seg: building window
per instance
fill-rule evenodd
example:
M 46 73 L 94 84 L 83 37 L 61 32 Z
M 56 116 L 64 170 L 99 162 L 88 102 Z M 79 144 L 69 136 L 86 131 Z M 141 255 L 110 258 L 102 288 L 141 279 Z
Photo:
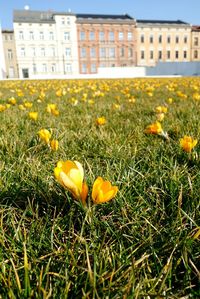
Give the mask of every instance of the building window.
M 149 39 L 149 41 L 152 45 L 153 41 L 153 35 L 151 35 Z
M 36 51 L 35 47 L 32 47 L 31 50 L 31 56 L 34 57 L 36 56 Z
M 114 33 L 115 32 L 111 31 L 109 33 L 109 41 L 114 42 Z
M 56 48 L 52 47 L 50 49 L 50 56 L 56 57 L 55 56 L 55 49 Z
M 143 49 L 141 52 L 141 59 L 144 59 L 145 57 L 145 53 Z
M 69 41 L 70 41 L 70 32 L 64 32 L 64 40 Z
M 56 72 L 56 64 L 55 63 L 51 65 L 51 71 L 52 73 Z
M 188 37 L 186 36 L 184 36 L 184 42 L 186 45 L 188 41 Z
M 40 51 L 42 57 L 46 56 L 45 55 L 45 48 L 41 48 Z
M 100 53 L 99 53 L 101 58 L 105 58 L 106 56 L 106 48 L 101 48 L 99 49 Z
M 133 49 L 132 48 L 128 48 L 128 57 L 133 57 Z
M 91 73 L 96 73 L 97 69 L 96 68 L 96 63 L 92 63 L 91 66 Z
M 198 46 L 199 42 L 198 37 L 194 37 L 194 46 Z
M 95 58 L 96 56 L 96 50 L 93 46 L 93 48 L 90 48 L 90 56 L 91 58 Z
M 66 18 L 62 17 L 61 22 L 62 25 L 65 25 L 65 19 Z
M 144 43 L 144 35 L 141 35 L 140 38 L 140 42 L 143 43 Z
M 86 48 L 84 47 L 80 49 L 81 51 L 80 52 L 80 56 L 81 58 L 85 58 L 86 56 Z
M 109 48 L 109 57 L 111 58 L 115 58 L 115 48 L 113 47 L 111 48 Z
M 50 40 L 54 40 L 54 33 L 53 32 L 49 32 L 49 38 Z
M 176 36 L 175 39 L 176 44 L 180 43 L 179 42 L 179 36 Z
M 7 41 L 8 39 L 7 35 L 4 35 L 4 40 Z
M 39 34 L 40 38 L 40 40 L 44 40 L 44 33 L 42 32 L 40 32 L 40 36 Z
M 12 60 L 13 58 L 13 54 L 12 49 L 8 49 L 7 55 L 8 59 L 8 60 Z
M 170 59 L 171 57 L 171 53 L 168 49 L 167 54 L 167 59 Z
M 67 17 L 66 19 L 67 25 L 70 25 L 71 23 L 70 17 Z
M 21 57 L 25 57 L 25 48 L 23 46 L 20 50 L 20 55 Z
M 162 58 L 162 51 L 160 49 L 158 52 L 158 59 L 161 60 Z
M 30 40 L 34 40 L 34 35 L 33 31 L 30 31 L 29 35 L 30 39 Z
M 178 59 L 179 57 L 179 51 L 175 51 L 175 58 Z
M 124 33 L 123 32 L 119 32 L 118 34 L 118 38 L 120 41 L 124 40 Z
M 66 47 L 65 52 L 66 57 L 71 57 L 71 48 L 67 48 Z
M 196 49 L 194 52 L 194 59 L 198 59 L 198 51 Z
M 124 57 L 125 55 L 125 50 L 122 46 L 122 48 L 120 48 L 120 57 Z
M 132 32 L 129 31 L 127 34 L 127 38 L 129 42 L 130 41 L 133 39 L 133 35 Z
M 42 64 L 42 71 L 43 73 L 47 73 L 47 66 L 44 62 L 44 64 Z
M 24 36 L 23 31 L 19 31 L 19 38 L 20 40 L 24 40 Z
M 102 31 L 100 31 L 99 34 L 99 39 L 100 41 L 104 41 L 105 39 L 105 33 Z
M 162 43 L 162 35 L 159 35 L 158 40 L 159 43 Z
M 72 64 L 71 63 L 67 63 L 66 65 L 65 63 L 65 73 L 69 73 L 67 74 L 72 73 Z
M 95 40 L 95 32 L 94 31 L 90 31 L 89 36 L 89 40 L 91 41 Z
M 167 36 L 167 43 L 170 44 L 171 42 L 171 36 Z
M 185 51 L 187 50 L 183 51 L 183 58 L 186 59 L 187 59 L 187 51 Z
M 33 67 L 33 74 L 36 74 L 37 73 L 37 69 L 36 64 L 33 64 L 32 69 Z
M 80 34 L 80 40 L 83 41 L 85 40 L 86 36 L 84 31 L 81 31 Z
M 86 63 L 82 63 L 81 66 L 81 72 L 83 73 L 87 73 L 87 67 Z
M 150 52 L 150 59 L 152 60 L 154 57 L 154 53 L 152 49 Z

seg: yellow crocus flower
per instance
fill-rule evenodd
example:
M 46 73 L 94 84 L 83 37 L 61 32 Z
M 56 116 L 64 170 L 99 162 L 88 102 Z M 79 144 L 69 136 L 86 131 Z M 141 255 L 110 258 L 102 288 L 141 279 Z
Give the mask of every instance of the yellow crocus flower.
M 196 140 L 198 139 L 194 139 L 190 136 L 186 136 L 186 134 L 184 137 L 180 139 L 180 145 L 182 149 L 186 152 L 190 153 L 192 150 L 196 145 L 198 141 Z
M 57 151 L 58 150 L 58 146 L 59 146 L 58 140 L 54 140 L 54 139 L 50 141 L 50 146 L 53 151 Z
M 49 144 L 49 143 L 51 136 L 51 132 L 46 129 L 42 129 L 37 133 L 39 134 L 39 138 L 45 142 L 45 143 Z
M 110 182 L 108 181 L 104 181 L 102 177 L 98 177 L 95 181 L 93 185 L 92 194 L 92 199 L 95 204 L 99 204 L 107 202 L 114 198 L 118 191 L 118 187 L 116 186 L 112 186 Z
M 158 122 L 156 122 L 152 124 L 147 126 L 145 130 L 145 133 L 150 134 L 161 134 L 163 131 L 162 127 L 160 123 L 161 122 L 156 121 Z
M 38 112 L 30 112 L 29 114 L 29 118 L 35 121 L 38 119 Z

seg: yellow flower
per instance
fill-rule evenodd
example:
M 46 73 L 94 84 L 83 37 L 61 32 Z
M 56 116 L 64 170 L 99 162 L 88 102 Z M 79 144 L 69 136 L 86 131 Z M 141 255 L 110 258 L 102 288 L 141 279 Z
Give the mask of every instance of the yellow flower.
M 192 137 L 188 136 L 184 136 L 184 137 L 180 139 L 180 145 L 183 149 L 185 151 L 189 153 L 191 152 L 194 147 L 195 147 L 197 143 L 197 139 L 193 139 Z
M 95 204 L 105 203 L 105 202 L 109 201 L 113 198 L 114 198 L 118 191 L 118 187 L 116 186 L 112 186 L 110 182 L 109 181 L 105 181 L 101 178 L 103 177 L 98 177 L 95 181 L 93 185 L 92 194 L 92 199 Z
M 0 105 L 0 112 L 2 112 L 6 110 L 6 106 L 1 104 Z
M 38 112 L 30 112 L 29 114 L 29 118 L 35 121 L 38 119 Z
M 164 118 L 165 114 L 163 113 L 157 113 L 156 117 L 158 121 L 162 121 Z
M 84 204 L 86 203 L 86 199 L 88 194 L 88 187 L 86 183 L 84 181 L 84 171 L 82 165 L 77 161 L 72 161 L 69 160 L 65 161 L 58 161 L 57 166 L 54 170 L 54 174 L 59 183 L 71 193 L 75 199 L 79 200 Z
M 54 140 L 54 139 L 50 141 L 50 146 L 53 151 L 57 151 L 58 150 L 58 146 L 59 146 L 58 140 Z
M 45 141 L 45 143 L 49 144 L 49 143 L 51 136 L 51 132 L 46 129 L 41 129 L 38 133 L 41 140 Z
M 99 125 L 100 126 L 105 124 L 106 122 L 106 121 L 105 117 L 100 117 L 96 119 L 96 125 Z
M 21 104 L 17 107 L 21 110 L 26 110 L 26 109 L 23 104 Z
M 24 106 L 27 108 L 31 108 L 33 104 L 30 102 L 24 102 Z
M 8 99 L 8 103 L 14 105 L 15 105 L 17 101 L 16 100 L 14 97 L 12 97 Z
M 56 106 L 56 104 L 48 104 L 46 110 L 47 112 L 52 114 L 53 115 L 58 116 L 59 114 L 59 112 Z
M 145 130 L 145 133 L 150 134 L 161 134 L 163 132 L 162 127 L 160 123 L 161 122 L 156 121 L 158 122 L 156 122 L 152 124 L 147 126 Z
M 167 111 L 167 107 L 163 106 L 157 106 L 155 109 L 156 113 L 166 113 Z

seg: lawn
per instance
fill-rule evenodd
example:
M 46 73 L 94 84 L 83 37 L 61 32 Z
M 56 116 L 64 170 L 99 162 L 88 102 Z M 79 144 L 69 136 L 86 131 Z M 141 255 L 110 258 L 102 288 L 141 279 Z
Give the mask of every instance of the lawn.
M 174 298 L 200 298 L 200 171 L 200 77 L 192 78 L 162 78 L 107 80 L 72 80 L 2 81 L 0 85 L 0 265 L 0 298 L 83 298 L 87 299 Z M 60 160 L 73 166 L 79 181 L 72 189 L 65 175 L 57 177 L 55 168 Z M 74 161 L 78 161 L 84 175 L 84 184 L 88 186 L 88 194 L 86 199 L 80 195 L 83 181 Z M 99 176 L 106 181 L 105 186 L 98 189 L 94 183 Z M 106 196 L 106 188 L 110 189 L 110 196 Z

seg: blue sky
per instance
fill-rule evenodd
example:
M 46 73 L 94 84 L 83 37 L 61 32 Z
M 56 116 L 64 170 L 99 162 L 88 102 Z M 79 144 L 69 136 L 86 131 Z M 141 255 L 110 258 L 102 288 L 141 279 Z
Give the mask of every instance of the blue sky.
M 75 13 L 92 13 L 115 14 L 122 14 L 127 13 L 137 19 L 152 19 L 175 20 L 179 19 L 195 25 L 200 25 L 200 0 L 126 0 L 67 0 L 63 1 L 55 0 L 26 0 L 0 0 L 0 22 L 3 28 L 12 28 L 12 15 L 14 9 L 24 9 L 25 4 L 29 6 L 31 10 L 45 10 L 66 11 L 70 10 Z

